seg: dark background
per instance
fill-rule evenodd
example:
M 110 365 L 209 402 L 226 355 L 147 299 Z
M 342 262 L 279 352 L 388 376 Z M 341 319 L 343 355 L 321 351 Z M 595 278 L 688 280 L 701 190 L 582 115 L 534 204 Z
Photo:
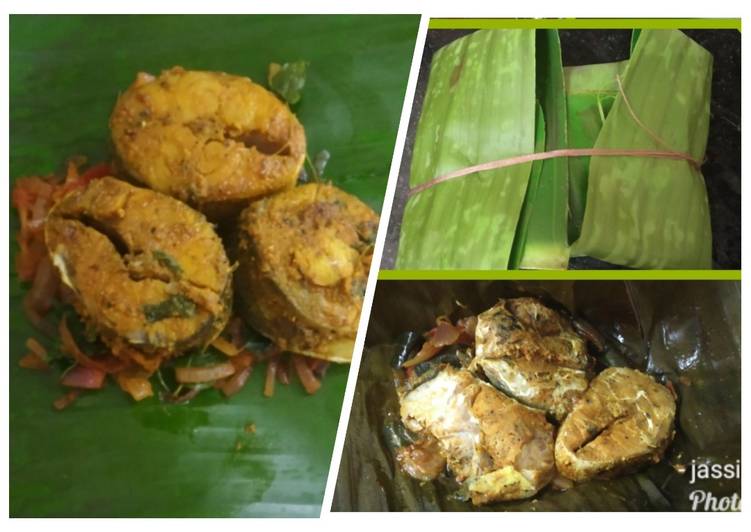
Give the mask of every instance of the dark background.
M 702 167 L 709 199 L 713 238 L 713 255 L 714 269 L 741 269 L 741 187 L 740 183 L 741 139 L 741 83 L 740 32 L 733 30 L 683 30 L 686 34 L 707 49 L 714 56 L 710 128 L 705 163 Z M 427 86 L 432 55 L 441 47 L 475 30 L 430 30 L 427 34 L 393 205 L 381 265 L 381 269 L 393 269 L 397 255 L 403 214 L 407 199 L 408 182 L 415 134 Z M 560 30 L 564 66 L 570 66 L 627 60 L 630 53 L 631 30 Z M 620 269 L 623 267 L 590 258 L 573 258 L 568 266 L 573 269 Z

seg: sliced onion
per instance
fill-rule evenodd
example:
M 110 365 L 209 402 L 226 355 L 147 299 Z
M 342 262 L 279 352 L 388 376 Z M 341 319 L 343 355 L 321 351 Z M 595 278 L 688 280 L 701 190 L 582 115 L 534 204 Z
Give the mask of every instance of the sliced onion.
M 325 376 L 328 369 L 330 365 L 330 362 L 325 360 L 319 359 L 315 359 L 308 362 L 315 376 L 321 379 Z
M 430 339 L 430 342 L 441 347 L 451 345 L 457 342 L 462 331 L 459 327 L 454 326 L 450 321 L 440 321 L 437 325 Z
M 211 382 L 227 377 L 235 373 L 235 368 L 231 362 L 224 362 L 213 366 L 195 367 L 179 367 L 175 368 L 176 381 L 182 384 L 189 384 Z
M 54 408 L 58 410 L 63 410 L 69 406 L 77 399 L 81 392 L 79 389 L 75 389 L 68 392 L 54 401 L 53 404 Z
M 239 371 L 251 366 L 254 360 L 253 356 L 249 352 L 245 351 L 240 354 L 234 357 L 230 361 L 233 366 L 234 366 L 236 371 Z
M 121 371 L 125 366 L 124 362 L 111 357 L 100 360 L 96 360 L 90 357 L 83 352 L 76 343 L 74 338 L 67 325 L 67 318 L 64 316 L 60 322 L 58 329 L 61 341 L 62 350 L 73 358 L 74 361 L 81 366 L 95 369 L 107 373 L 115 373 Z
M 47 314 L 52 306 L 57 292 L 60 279 L 49 257 L 45 255 L 40 261 L 37 267 L 33 282 L 29 291 L 26 296 L 29 300 L 29 305 L 43 316 Z
M 248 367 L 237 372 L 220 383 L 217 387 L 221 390 L 224 395 L 228 397 L 237 393 L 243 388 L 249 377 L 252 371 L 252 367 Z
M 31 323 L 34 328 L 51 337 L 55 335 L 55 328 L 53 324 L 46 320 L 44 316 L 37 311 L 33 306 L 27 294 L 24 298 L 22 304 L 24 310 L 24 314 Z
M 274 392 L 276 376 L 279 360 L 278 355 L 268 360 L 266 373 L 265 378 L 264 390 L 263 392 L 264 396 L 269 398 L 273 396 Z
M 289 361 L 282 358 L 280 358 L 279 363 L 277 369 L 277 381 L 284 385 L 289 385 L 290 381 L 289 374 Z
M 49 258 L 45 255 L 36 266 L 36 270 L 30 290 L 25 296 L 23 302 L 23 307 L 28 318 L 36 328 L 47 334 L 54 334 L 54 329 L 44 318 L 52 307 L 60 282 L 56 271 Z
M 32 352 L 39 356 L 40 359 L 46 360 L 48 356 L 47 351 L 39 342 L 39 341 L 32 337 L 28 337 L 25 343 L 26 347 Z
M 312 369 L 308 364 L 308 360 L 304 357 L 300 355 L 293 355 L 292 358 L 296 372 L 304 388 L 308 394 L 313 394 L 320 388 L 321 384 L 320 380 L 314 375 Z
M 25 369 L 44 370 L 49 370 L 49 364 L 35 352 L 32 351 L 23 356 L 19 361 L 19 366 Z
M 12 203 L 18 211 L 21 224 L 17 237 L 20 247 L 20 252 L 16 258 L 16 269 L 20 278 L 25 281 L 30 281 L 34 279 L 40 261 L 47 256 L 47 252 L 44 240 L 43 228 L 44 218 L 48 209 L 52 204 L 52 195 L 54 191 L 55 185 L 45 179 L 38 177 L 27 177 L 16 180 L 12 192 Z
M 420 351 L 415 356 L 404 363 L 402 367 L 406 368 L 410 368 L 431 359 L 441 350 L 443 346 L 434 344 L 431 340 L 427 340 L 423 345 Z
M 64 386 L 86 389 L 99 389 L 103 387 L 107 373 L 98 369 L 76 365 L 65 373 L 62 377 L 61 382 Z
M 459 327 L 463 330 L 461 335 L 474 342 L 475 332 L 478 320 L 476 316 L 471 316 L 458 320 L 457 325 Z
M 155 355 L 149 356 L 134 348 L 121 346 L 115 354 L 119 357 L 125 360 L 134 362 L 150 374 L 154 373 L 160 367 L 162 360 L 166 356 Z
M 237 355 L 243 351 L 243 349 L 237 347 L 230 342 L 220 337 L 218 337 L 210 344 L 225 355 L 229 357 L 233 357 Z
M 443 347 L 462 342 L 467 343 L 469 339 L 469 335 L 465 326 L 473 327 L 472 322 L 468 321 L 463 324 L 454 325 L 445 317 L 438 318 L 436 327 L 427 333 L 427 339 L 418 353 L 412 358 L 406 361 L 402 366 L 404 368 L 409 368 L 431 359 L 439 353 Z M 472 334 L 471 340 L 473 343 L 474 337 Z

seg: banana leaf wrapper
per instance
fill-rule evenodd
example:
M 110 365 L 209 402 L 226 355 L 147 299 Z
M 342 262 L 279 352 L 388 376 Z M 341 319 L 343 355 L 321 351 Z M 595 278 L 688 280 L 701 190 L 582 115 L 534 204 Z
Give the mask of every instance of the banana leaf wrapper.
M 715 497 L 741 495 L 741 479 L 699 480 L 691 484 L 691 460 L 704 464 L 734 464 L 741 452 L 740 283 L 695 281 L 657 282 L 577 281 L 565 282 L 381 281 L 377 288 L 333 501 L 334 511 L 691 511 L 690 494 L 695 490 L 710 490 Z M 457 497 L 457 483 L 445 474 L 434 481 L 421 483 L 404 474 L 394 460 L 394 451 L 406 439 L 398 414 L 398 402 L 392 381 L 391 362 L 404 331 L 423 332 L 433 326 L 436 316 L 476 313 L 492 306 L 499 298 L 523 295 L 538 296 L 551 305 L 561 305 L 596 328 L 605 339 L 606 351 L 597 355 L 599 369 L 613 365 L 637 368 L 672 383 L 679 395 L 675 438 L 662 461 L 625 476 L 584 482 L 562 493 L 547 486 L 532 499 L 475 507 Z
M 413 187 L 453 170 L 496 159 L 531 153 L 535 146 L 535 30 L 484 30 L 467 35 L 440 49 L 433 58 L 428 86 L 416 136 L 409 185 Z M 433 187 L 411 197 L 405 207 L 397 265 L 397 269 L 418 269 L 507 268 L 532 164 L 527 163 L 507 168 L 477 173 Z
M 566 223 L 568 208 L 569 167 L 565 157 L 540 161 L 541 168 L 539 172 L 532 171 L 523 207 L 523 213 L 516 231 L 516 238 L 522 240 L 520 262 L 509 266 L 525 269 L 566 269 L 569 261 L 569 250 Z M 560 39 L 557 30 L 538 30 L 536 34 L 536 90 L 545 120 L 536 127 L 538 136 L 540 128 L 544 128 L 544 149 L 534 151 L 546 151 L 567 148 L 568 138 L 566 116 L 567 112 Z
M 712 268 L 712 239 L 706 186 L 701 172 L 686 161 L 636 157 L 593 157 L 590 161 L 586 202 L 580 237 L 571 248 L 572 256 L 589 256 L 613 263 L 638 268 L 697 269 Z M 639 34 L 623 80 L 623 90 L 636 116 L 661 142 L 656 141 L 632 116 L 621 93 L 617 96 L 595 144 L 595 148 L 619 148 L 674 151 L 688 154 L 697 161 L 703 161 L 708 136 L 712 59 L 711 54 L 678 30 L 644 30 Z
M 617 76 L 623 74 L 628 61 L 568 67 L 564 68 L 566 95 L 568 138 L 570 148 L 593 148 L 608 114 L 618 93 Z M 569 179 L 569 210 L 568 235 L 571 242 L 575 241 L 580 235 L 586 201 L 590 157 L 573 157 L 568 159 Z
M 508 269 L 519 269 L 526 249 L 527 240 L 530 232 L 529 228 L 534 215 L 540 213 L 535 211 L 534 207 L 540 186 L 540 179 L 543 167 L 543 161 L 534 161 L 531 168 L 529 180 L 516 232 L 508 263 Z M 545 121 L 542 107 L 538 102 L 536 106 L 535 152 L 545 151 Z

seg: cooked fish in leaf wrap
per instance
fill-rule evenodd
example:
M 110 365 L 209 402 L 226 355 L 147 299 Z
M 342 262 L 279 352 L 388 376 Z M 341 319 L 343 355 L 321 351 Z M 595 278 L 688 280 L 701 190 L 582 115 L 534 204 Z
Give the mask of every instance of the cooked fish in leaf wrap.
M 585 340 L 575 332 L 569 320 L 531 297 L 501 300 L 493 307 L 479 315 L 475 332 L 475 357 L 470 368 L 483 373 L 492 384 L 523 403 L 546 411 L 559 420 L 563 419 L 587 388 L 589 381 L 589 371 L 592 365 Z
M 675 398 L 666 387 L 656 382 L 648 375 L 636 370 L 618 367 L 606 369 L 595 378 L 587 391 L 562 424 L 555 445 L 556 468 L 565 476 L 576 481 L 582 481 L 604 473 L 615 474 L 649 461 L 658 462 L 672 439 L 674 432 L 673 425 L 676 408 Z
M 351 356 L 372 256 L 372 248 L 378 224 L 378 216 L 360 200 L 329 184 L 310 183 L 256 202 L 241 214 L 235 248 L 239 265 L 235 280 L 241 311 L 249 324 L 276 343 L 281 349 L 333 361 L 348 362 Z
M 400 390 L 400 415 L 405 426 L 414 432 L 435 438 L 451 472 L 466 488 L 474 504 L 526 498 L 534 495 L 551 480 L 554 474 L 553 438 L 554 428 L 546 421 L 544 413 L 523 405 L 475 377 L 469 371 L 445 366 L 416 387 Z
M 149 187 L 187 202 L 213 218 L 221 219 L 238 213 L 250 200 L 294 186 L 307 152 L 303 127 L 287 106 L 269 91 L 247 78 L 218 72 L 189 71 L 175 66 L 156 77 L 141 72 L 133 84 L 119 97 L 109 122 L 115 147 L 127 171 Z
M 129 357 L 134 348 L 142 354 L 165 356 L 204 345 L 213 340 L 226 324 L 231 306 L 231 269 L 220 240 L 203 215 L 171 197 L 146 189 L 138 188 L 111 177 L 105 177 L 91 182 L 85 189 L 71 193 L 53 208 L 46 221 L 46 241 L 52 260 L 65 284 L 73 290 L 75 309 L 101 336 L 116 356 Z

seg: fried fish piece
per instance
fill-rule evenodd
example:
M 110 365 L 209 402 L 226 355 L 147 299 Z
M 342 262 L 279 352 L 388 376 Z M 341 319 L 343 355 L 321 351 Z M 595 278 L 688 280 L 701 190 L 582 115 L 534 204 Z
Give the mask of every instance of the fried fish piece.
M 533 298 L 502 299 L 493 307 L 479 315 L 475 333 L 475 357 L 470 366 L 473 371 L 483 374 L 494 386 L 527 405 L 545 410 L 559 420 L 563 419 L 588 387 L 592 360 L 588 353 L 586 342 L 576 333 L 568 319 Z
M 252 200 L 293 186 L 303 165 L 306 149 L 304 129 L 287 105 L 269 91 L 247 78 L 218 72 L 191 71 L 176 66 L 156 77 L 143 73 L 138 74 L 135 81 L 118 99 L 110 119 L 113 142 L 125 168 L 133 177 L 153 189 L 185 201 L 214 219 L 220 220 L 235 215 Z
M 235 280 L 241 312 L 249 324 L 276 343 L 282 349 L 332 361 L 349 362 L 351 356 L 372 257 L 372 248 L 378 224 L 378 216 L 360 200 L 329 184 L 310 183 L 253 203 L 241 214 L 234 247 L 235 257 L 239 264 Z
M 562 475 L 576 481 L 583 481 L 602 474 L 613 475 L 633 468 L 645 462 L 658 462 L 674 436 L 673 426 L 676 408 L 675 398 L 668 389 L 646 374 L 634 369 L 617 367 L 606 369 L 593 379 L 589 388 L 560 427 L 555 446 L 556 465 Z
M 220 239 L 203 215 L 171 197 L 146 189 L 135 187 L 112 177 L 93 180 L 86 188 L 67 195 L 49 213 L 45 227 L 46 242 L 53 263 L 59 271 L 63 282 L 73 290 L 75 309 L 101 336 L 116 356 L 129 357 L 134 350 L 145 356 L 168 356 L 191 348 L 203 346 L 213 340 L 224 327 L 229 317 L 232 295 L 231 268 Z M 138 357 L 147 367 L 154 368 L 144 357 Z
M 451 472 L 466 487 L 474 505 L 532 497 L 554 477 L 553 433 L 555 428 L 547 422 L 543 413 L 525 406 L 478 379 L 467 370 L 445 366 L 414 387 L 399 391 L 401 420 L 408 429 L 436 440 Z

